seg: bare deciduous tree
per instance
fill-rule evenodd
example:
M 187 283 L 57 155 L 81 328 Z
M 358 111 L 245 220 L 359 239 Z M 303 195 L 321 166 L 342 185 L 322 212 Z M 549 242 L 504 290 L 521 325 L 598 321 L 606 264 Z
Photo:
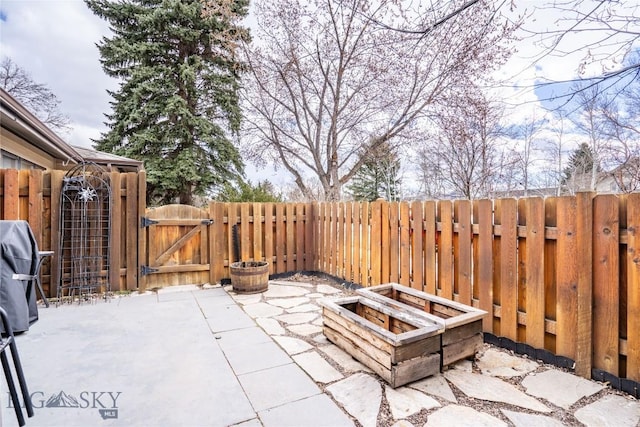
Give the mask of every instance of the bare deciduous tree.
M 543 48 L 538 56 L 532 60 L 534 64 L 544 56 L 563 58 L 576 53 L 583 55 L 576 71 L 580 77 L 571 81 L 582 83 L 574 86 L 568 91 L 563 91 L 561 85 L 567 81 L 558 82 L 550 81 L 540 83 L 536 86 L 551 86 L 556 90 L 553 99 L 563 99 L 568 103 L 579 93 L 587 92 L 594 85 L 611 86 L 640 73 L 640 57 L 634 54 L 640 40 L 640 3 L 623 0 L 552 0 L 534 7 L 559 18 L 545 31 L 528 30 L 526 24 L 522 29 Z M 599 67 L 598 73 L 593 68 L 587 73 L 589 67 Z
M 424 180 L 438 180 L 433 183 L 426 183 L 427 188 L 439 190 L 441 194 L 428 194 L 429 197 L 442 197 L 461 196 L 468 199 L 486 197 L 498 189 L 505 191 L 513 190 L 518 181 L 512 174 L 514 160 L 498 141 L 504 133 L 499 123 L 502 117 L 502 110 L 498 104 L 489 101 L 480 92 L 464 91 L 464 92 L 457 97 L 449 97 L 447 103 L 433 119 L 433 134 L 419 152 L 419 164 Z
M 340 199 L 342 186 L 352 178 L 368 156 L 362 155 L 386 143 L 393 149 L 405 144 L 438 104 L 445 104 L 445 98 L 464 81 L 479 80 L 504 61 L 509 52 L 506 43 L 512 35 L 513 27 L 499 22 L 492 1 L 480 1 L 452 16 L 436 27 L 429 24 L 438 22 L 465 2 L 459 1 L 431 1 L 428 13 L 411 14 L 402 6 L 412 2 L 383 0 L 373 5 L 365 0 L 319 0 L 313 1 L 287 0 L 263 1 L 256 3 L 256 15 L 259 23 L 256 40 L 246 51 L 253 77 L 246 85 L 246 138 L 252 143 L 244 150 L 253 160 L 266 159 L 277 162 L 293 175 L 297 185 L 307 198 L 314 197 L 306 184 L 309 175 L 320 181 L 326 201 Z M 410 31 L 391 31 L 378 23 L 382 21 L 399 29 L 432 28 L 426 35 Z
M 60 102 L 54 93 L 45 85 L 34 81 L 27 71 L 20 67 L 8 57 L 3 57 L 0 63 L 0 86 L 7 92 L 22 104 L 41 121 L 54 130 L 64 132 L 69 132 L 70 119 L 61 112 L 59 106 Z

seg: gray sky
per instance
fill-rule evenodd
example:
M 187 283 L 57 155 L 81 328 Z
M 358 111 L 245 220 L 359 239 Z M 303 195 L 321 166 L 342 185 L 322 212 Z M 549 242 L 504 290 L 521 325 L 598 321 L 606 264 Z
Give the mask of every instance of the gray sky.
M 108 25 L 89 11 L 82 0 L 0 0 L 0 55 L 10 57 L 15 63 L 29 72 L 35 81 L 46 84 L 60 99 L 62 111 L 70 117 L 73 131 L 61 136 L 71 144 L 87 147 L 91 145 L 90 138 L 97 138 L 104 129 L 104 114 L 110 111 L 108 90 L 118 89 L 116 81 L 105 76 L 100 66 L 98 50 L 95 45 L 108 31 Z M 578 65 L 586 52 L 579 52 L 561 59 L 548 57 L 532 62 L 538 49 L 528 40 L 517 44 L 518 52 L 498 74 L 520 88 L 530 86 L 535 79 L 543 77 L 565 80 L 577 76 Z M 513 101 L 530 101 L 525 107 L 516 109 L 519 115 L 529 115 L 537 108 L 536 97 L 531 90 L 505 89 L 503 96 Z M 554 28 L 558 26 L 558 17 L 546 11 L 537 11 L 526 20 L 529 28 Z M 517 6 L 515 13 L 533 12 L 535 6 L 544 3 L 536 0 L 520 0 L 514 2 Z M 584 40 L 584 34 L 575 39 L 568 39 L 567 43 L 579 46 Z M 258 175 L 254 168 L 248 166 L 247 171 L 250 177 Z M 275 176 L 269 176 L 262 171 L 258 179 L 271 179 Z M 626 4 L 639 4 L 640 0 L 628 0 Z

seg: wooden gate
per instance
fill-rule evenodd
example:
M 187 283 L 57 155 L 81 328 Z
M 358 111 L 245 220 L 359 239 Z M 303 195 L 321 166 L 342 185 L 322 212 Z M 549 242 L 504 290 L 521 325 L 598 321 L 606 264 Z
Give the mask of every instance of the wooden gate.
M 209 282 L 210 258 L 209 250 L 211 234 L 208 227 L 212 222 L 207 211 L 192 206 L 176 204 L 147 209 L 146 216 L 141 219 L 141 225 L 144 235 L 146 250 L 143 254 L 140 271 L 141 279 L 141 290 L 150 289 L 174 285 L 191 284 L 201 284 Z

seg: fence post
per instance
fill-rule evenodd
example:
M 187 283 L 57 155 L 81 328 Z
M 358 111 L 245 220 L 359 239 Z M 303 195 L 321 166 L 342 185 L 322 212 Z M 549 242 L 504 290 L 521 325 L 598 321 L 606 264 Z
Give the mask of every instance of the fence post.
M 577 222 L 576 226 L 577 236 L 577 251 L 576 258 L 582 261 L 577 273 L 577 310 L 576 359 L 575 372 L 582 377 L 591 378 L 593 347 L 592 339 L 593 327 L 593 262 L 593 204 L 594 192 L 578 192 L 576 196 Z

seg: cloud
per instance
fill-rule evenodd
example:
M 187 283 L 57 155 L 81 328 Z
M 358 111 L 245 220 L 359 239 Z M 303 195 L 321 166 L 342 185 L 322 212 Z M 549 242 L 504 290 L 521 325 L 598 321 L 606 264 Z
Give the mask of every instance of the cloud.
M 2 26 L 0 30 L 0 51 L 11 58 L 15 63 L 29 72 L 34 80 L 47 85 L 61 102 L 60 109 L 70 117 L 74 131 L 70 133 L 74 144 L 88 147 L 92 143 L 88 140 L 81 140 L 80 135 L 95 135 L 104 130 L 104 114 L 110 111 L 108 89 L 117 89 L 117 81 L 108 77 L 103 73 L 99 60 L 99 53 L 95 45 L 109 30 L 107 24 L 92 14 L 82 1 L 44 1 L 2 0 Z

